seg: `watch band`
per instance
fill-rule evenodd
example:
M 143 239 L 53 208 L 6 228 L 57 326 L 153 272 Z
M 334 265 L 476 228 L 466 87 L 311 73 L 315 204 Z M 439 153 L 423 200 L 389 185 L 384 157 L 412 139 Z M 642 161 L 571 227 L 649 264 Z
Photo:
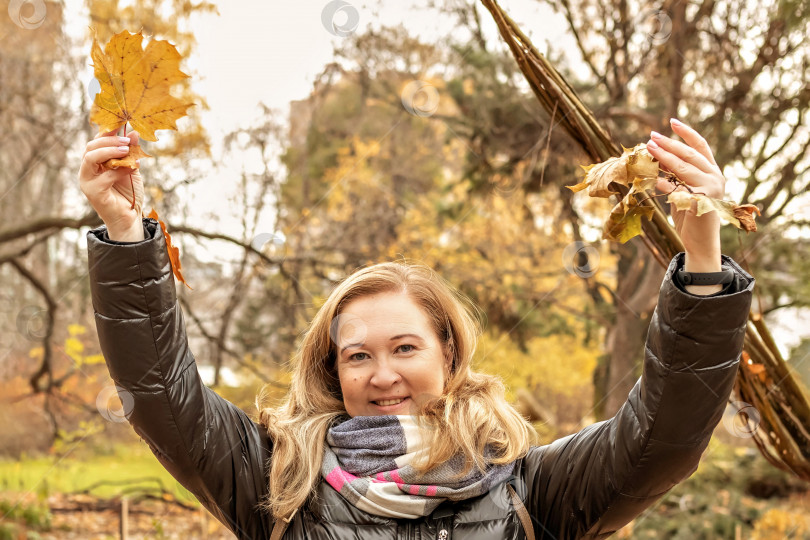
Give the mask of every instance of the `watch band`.
M 678 278 L 683 285 L 703 285 L 726 284 L 731 283 L 734 277 L 734 272 L 730 269 L 725 269 L 719 272 L 700 273 L 692 272 L 687 272 L 681 268 L 676 273 Z

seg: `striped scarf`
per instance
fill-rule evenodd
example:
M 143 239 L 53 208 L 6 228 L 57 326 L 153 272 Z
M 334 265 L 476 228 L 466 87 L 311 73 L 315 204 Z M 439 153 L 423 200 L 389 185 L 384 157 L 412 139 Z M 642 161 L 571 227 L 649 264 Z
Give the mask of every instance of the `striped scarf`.
M 511 476 L 513 464 L 489 466 L 484 474 L 474 466 L 466 475 L 459 476 L 465 465 L 464 455 L 458 455 L 419 476 L 411 463 L 428 452 L 429 437 L 411 416 L 387 416 L 359 416 L 348 419 L 330 428 L 327 435 L 321 474 L 329 484 L 358 509 L 380 516 L 396 518 L 416 518 L 428 515 L 445 500 L 465 500 L 485 493 L 493 486 L 507 480 Z

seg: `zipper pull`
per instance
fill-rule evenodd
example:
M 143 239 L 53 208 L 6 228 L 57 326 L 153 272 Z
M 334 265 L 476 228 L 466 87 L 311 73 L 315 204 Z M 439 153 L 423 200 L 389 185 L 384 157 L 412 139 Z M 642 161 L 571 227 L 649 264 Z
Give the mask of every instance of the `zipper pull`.
M 447 540 L 448 536 L 448 533 L 446 529 L 441 529 L 438 534 L 438 540 Z

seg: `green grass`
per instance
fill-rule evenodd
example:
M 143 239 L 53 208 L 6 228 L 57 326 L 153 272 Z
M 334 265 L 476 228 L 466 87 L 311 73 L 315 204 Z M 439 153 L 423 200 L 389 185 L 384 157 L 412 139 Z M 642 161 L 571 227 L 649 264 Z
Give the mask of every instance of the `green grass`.
M 663 538 L 698 540 L 734 537 L 736 529 L 740 527 L 744 537 L 749 537 L 764 512 L 773 508 L 796 512 L 795 508 L 786 506 L 790 494 L 806 491 L 808 485 L 774 468 L 754 448 L 729 446 L 714 438 L 699 468 L 692 478 L 677 486 L 636 520 L 632 539 Z M 108 447 L 82 443 L 61 459 L 50 457 L 25 458 L 19 461 L 0 460 L 0 519 L 0 540 L 17 539 L 20 528 L 47 530 L 51 523 L 45 499 L 49 494 L 77 492 L 99 482 L 114 484 L 101 486 L 93 490 L 90 494 L 105 498 L 116 497 L 129 491 L 132 495 L 145 491 L 154 493 L 159 482 L 179 500 L 197 506 L 196 500 L 166 472 L 144 443 L 134 442 Z
M 51 522 L 51 516 L 46 506 L 41 504 L 24 504 L 7 500 L 0 499 L 0 520 L 4 522 L 7 521 L 20 521 L 30 528 L 34 528 L 38 530 L 49 530 Z
M 176 481 L 165 470 L 143 443 L 117 445 L 104 454 L 82 457 L 86 452 L 71 453 L 62 458 L 46 457 L 25 458 L 18 461 L 0 460 L 0 492 L 35 493 L 42 499 L 51 493 L 68 493 L 80 491 L 100 482 L 107 483 L 91 490 L 91 494 L 100 497 L 115 497 L 137 489 L 154 492 L 160 482 L 165 489 L 184 502 L 196 504 L 196 499 Z

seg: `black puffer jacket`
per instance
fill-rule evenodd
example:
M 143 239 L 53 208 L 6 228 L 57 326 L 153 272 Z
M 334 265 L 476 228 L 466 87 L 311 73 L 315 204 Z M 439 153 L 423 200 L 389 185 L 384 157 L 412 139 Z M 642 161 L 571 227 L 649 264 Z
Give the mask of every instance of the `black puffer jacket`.
M 515 464 L 513 484 L 532 516 L 537 539 L 605 538 L 635 517 L 668 490 L 693 473 L 714 429 L 721 417 L 737 373 L 754 280 L 726 255 L 722 261 L 737 273 L 734 282 L 718 295 L 701 297 L 685 292 L 673 283 L 673 271 L 684 262 L 680 253 L 668 267 L 647 337 L 643 374 L 616 416 L 544 446 L 534 447 Z M 144 218 L 146 240 L 135 243 L 111 243 L 103 226 L 87 234 L 92 297 L 100 343 L 111 375 L 125 401 L 132 404 L 130 423 L 169 472 L 240 538 L 263 539 L 270 537 L 273 520 L 255 508 L 267 490 L 267 466 L 273 448 L 264 430 L 239 409 L 202 384 L 187 342 L 183 316 L 176 299 L 175 286 L 163 234 L 155 219 Z M 440 506 L 432 515 L 420 520 L 395 520 L 370 515 L 354 507 L 322 481 L 318 501 L 297 512 L 284 539 L 429 539 L 442 537 L 468 540 L 521 539 L 525 537 L 504 484 L 475 499 Z

